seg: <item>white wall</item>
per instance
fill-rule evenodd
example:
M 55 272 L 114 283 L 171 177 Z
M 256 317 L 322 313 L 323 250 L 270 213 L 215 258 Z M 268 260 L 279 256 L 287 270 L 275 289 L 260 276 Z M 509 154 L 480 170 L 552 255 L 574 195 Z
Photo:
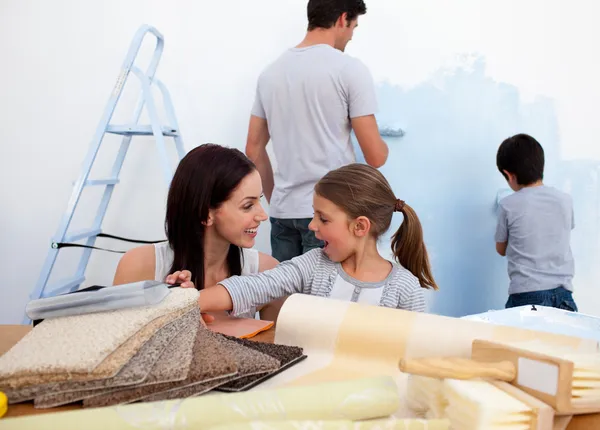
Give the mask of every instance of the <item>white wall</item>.
M 221 0 L 217 2 L 177 1 L 122 1 L 84 2 L 72 0 L 4 0 L 0 5 L 0 122 L 1 198 L 2 203 L 0 267 L 4 280 L 0 287 L 0 323 L 20 322 L 28 295 L 35 285 L 50 239 L 64 211 L 81 164 L 132 37 L 141 23 L 157 26 L 166 38 L 165 51 L 158 74 L 171 91 L 187 150 L 207 141 L 243 148 L 256 77 L 264 65 L 304 36 L 306 0 Z M 485 60 L 485 79 L 517 89 L 523 102 L 543 96 L 552 100 L 558 122 L 561 159 L 600 160 L 600 123 L 597 119 L 600 67 L 595 51 L 600 32 L 592 21 L 600 7 L 591 0 L 575 0 L 569 3 L 548 0 L 506 1 L 499 5 L 473 0 L 452 1 L 432 0 L 406 2 L 371 0 L 347 52 L 360 57 L 371 69 L 378 83 L 408 92 L 426 83 L 430 85 L 469 67 L 461 55 L 474 55 Z M 123 168 L 122 181 L 114 195 L 103 227 L 106 232 L 144 239 L 163 238 L 165 188 L 153 142 L 140 138 L 132 147 Z M 110 284 L 119 256 L 94 251 L 87 274 L 91 284 Z M 600 297 L 596 294 L 592 279 L 579 287 L 580 306 L 585 312 L 600 313 Z M 82 200 L 82 216 L 77 225 L 84 226 L 95 209 L 95 193 Z M 66 250 L 56 273 L 66 277 L 78 251 Z M 110 139 L 99 157 L 99 168 L 106 168 L 119 140 Z M 381 116 L 404 125 L 410 137 L 411 125 L 401 113 L 387 110 Z M 118 122 L 127 122 L 126 114 L 132 107 L 134 94 L 127 94 L 118 113 Z M 258 248 L 269 251 L 267 223 L 259 233 Z M 460 285 L 442 286 L 460 300 Z M 127 248 L 126 244 L 98 241 L 99 245 Z M 393 149 L 395 157 L 402 157 L 402 140 Z M 427 146 L 416 134 L 410 144 Z M 393 186 L 405 189 L 408 185 L 391 179 Z M 598 236 L 585 239 L 598 246 Z M 394 103 L 382 105 L 382 110 L 393 108 Z M 535 126 L 544 133 L 543 124 Z

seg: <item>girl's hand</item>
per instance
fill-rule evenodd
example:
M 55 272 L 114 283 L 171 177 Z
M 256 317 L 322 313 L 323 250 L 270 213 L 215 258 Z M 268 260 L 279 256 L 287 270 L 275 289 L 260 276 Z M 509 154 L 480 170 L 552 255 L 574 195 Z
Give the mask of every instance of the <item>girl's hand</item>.
M 201 323 L 205 326 L 208 324 L 212 323 L 215 319 L 214 316 L 211 315 L 206 313 L 201 313 Z
M 190 270 L 185 270 L 181 271 L 177 271 L 174 273 L 167 276 L 165 280 L 166 283 L 171 285 L 179 283 L 182 288 L 195 288 L 195 286 L 191 279 L 192 276 Z

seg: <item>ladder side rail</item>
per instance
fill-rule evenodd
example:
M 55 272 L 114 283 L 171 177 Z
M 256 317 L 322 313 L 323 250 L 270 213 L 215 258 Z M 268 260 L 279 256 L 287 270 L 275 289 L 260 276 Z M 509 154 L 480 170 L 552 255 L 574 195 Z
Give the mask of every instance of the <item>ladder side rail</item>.
M 174 106 L 172 100 L 170 93 L 164 83 L 158 79 L 154 79 L 154 82 L 157 86 L 162 94 L 163 102 L 166 112 L 168 123 L 178 132 L 174 137 L 175 144 L 179 159 L 180 161 L 186 154 L 183 141 L 181 136 L 180 129 L 178 122 L 176 118 Z
M 151 81 L 138 67 L 133 66 L 131 70 L 140 80 L 142 84 L 142 88 L 146 102 L 147 110 L 159 154 L 163 161 L 163 173 L 167 186 L 170 184 L 172 177 L 172 172 L 169 163 L 169 157 L 166 149 L 165 138 L 162 129 L 155 102 L 152 93 Z

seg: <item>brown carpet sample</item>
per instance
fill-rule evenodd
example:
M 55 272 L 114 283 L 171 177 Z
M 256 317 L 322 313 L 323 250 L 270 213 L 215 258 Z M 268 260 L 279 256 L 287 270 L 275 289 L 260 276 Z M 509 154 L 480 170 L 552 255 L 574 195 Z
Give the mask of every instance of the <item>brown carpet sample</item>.
M 144 402 L 167 400 L 192 396 L 199 395 L 211 390 L 240 376 L 243 376 L 268 373 L 280 368 L 280 361 L 255 349 L 248 348 L 241 344 L 232 340 L 227 336 L 219 334 L 213 334 L 216 338 L 218 342 L 222 344 L 227 351 L 235 360 L 238 372 L 234 375 L 225 379 L 200 381 L 196 383 L 183 385 L 177 388 L 160 392 L 143 398 Z
M 236 363 L 227 349 L 217 340 L 215 335 L 203 325 L 199 324 L 193 349 L 189 371 L 186 378 L 181 381 L 162 383 L 163 377 L 162 372 L 166 371 L 171 372 L 173 367 L 181 366 L 173 357 L 173 352 L 168 350 L 164 352 L 151 371 L 145 382 L 141 385 L 111 392 L 84 399 L 84 407 L 99 407 L 133 402 L 158 393 L 222 377 L 234 375 L 237 371 Z M 150 385 L 148 381 L 154 381 Z
M 90 373 L 86 374 L 57 374 L 52 378 L 47 375 L 43 376 L 46 381 L 51 379 L 63 382 L 57 382 L 28 385 L 18 388 L 2 387 L 0 382 L 0 390 L 4 391 L 9 399 L 9 403 L 16 403 L 32 399 L 40 394 L 56 391 L 60 389 L 61 384 L 68 384 L 76 382 L 84 382 L 114 377 L 125 365 L 129 356 L 136 354 L 143 345 L 160 329 L 169 323 L 179 318 L 186 313 L 197 309 L 197 305 L 195 304 L 186 308 L 174 311 L 155 319 L 146 325 L 120 346 L 106 358 L 102 362 L 99 366 Z M 31 377 L 18 378 L 21 382 L 25 379 L 30 380 Z
M 303 353 L 303 349 L 299 347 L 259 342 L 227 336 L 228 339 L 255 350 L 268 355 L 280 361 L 281 367 L 273 372 L 268 372 L 249 376 L 245 376 L 236 378 L 230 382 L 223 384 L 218 387 L 218 391 L 225 391 L 234 392 L 246 390 L 252 387 L 285 369 L 307 357 Z
M 173 288 L 165 299 L 157 305 L 123 309 L 112 311 L 47 319 L 36 326 L 22 339 L 6 353 L 0 357 L 0 385 L 13 388 L 56 381 L 57 375 L 86 375 L 93 371 L 106 358 L 148 323 L 162 316 L 195 305 L 199 294 L 195 289 Z M 140 346 L 128 356 L 126 362 L 139 350 Z M 113 376 L 119 369 L 112 374 L 107 376 Z
M 176 389 L 152 395 L 143 399 L 144 403 L 145 402 L 180 399 L 191 397 L 199 396 L 213 390 L 223 384 L 235 379 L 235 376 L 229 376 L 227 377 L 215 379 L 208 382 L 199 383 Z
M 184 351 L 182 357 L 172 357 L 178 364 L 181 372 L 187 373 L 191 359 L 191 353 L 195 338 L 200 316 L 200 309 L 196 306 L 193 310 L 171 323 L 160 329 L 154 337 L 146 343 L 130 361 L 121 370 L 115 377 L 106 379 L 87 382 L 66 383 L 60 384 L 65 391 L 54 390 L 51 394 L 35 396 L 35 408 L 49 408 L 75 402 L 117 388 L 139 384 L 144 382 L 152 368 L 165 350 L 178 351 Z M 77 387 L 77 391 L 72 389 Z

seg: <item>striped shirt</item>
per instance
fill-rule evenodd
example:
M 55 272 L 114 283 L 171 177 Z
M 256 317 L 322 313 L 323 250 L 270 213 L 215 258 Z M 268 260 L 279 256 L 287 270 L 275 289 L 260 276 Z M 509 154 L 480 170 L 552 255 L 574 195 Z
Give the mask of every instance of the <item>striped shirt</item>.
M 360 294 L 363 288 L 373 288 L 375 284 L 379 284 L 382 289 L 375 305 L 419 312 L 424 312 L 426 308 L 424 291 L 417 278 L 409 271 L 397 263 L 392 263 L 392 270 L 385 280 L 380 283 L 365 283 L 352 278 L 343 271 L 341 264 L 331 261 L 319 247 L 297 257 L 281 263 L 273 269 L 256 274 L 241 276 L 234 276 L 218 283 L 225 287 L 230 294 L 233 304 L 232 315 L 236 316 L 247 312 L 251 308 L 263 305 L 279 298 L 296 293 L 300 293 L 329 298 L 339 276 L 343 277 L 345 281 L 355 287 L 350 300 L 355 302 L 359 301 Z

